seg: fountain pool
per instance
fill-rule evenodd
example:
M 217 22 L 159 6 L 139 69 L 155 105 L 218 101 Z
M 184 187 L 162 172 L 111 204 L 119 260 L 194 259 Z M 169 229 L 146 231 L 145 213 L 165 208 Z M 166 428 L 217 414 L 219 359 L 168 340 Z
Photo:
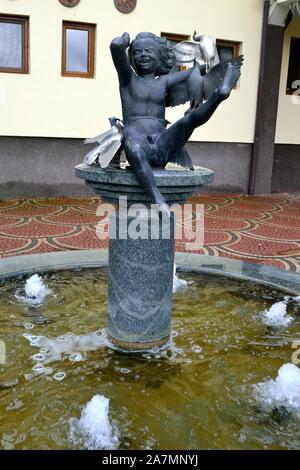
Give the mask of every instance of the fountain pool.
M 245 281 L 231 280 L 193 273 L 179 275 L 189 283 L 174 295 L 171 343 L 163 349 L 141 354 L 124 354 L 114 349 L 105 337 L 107 282 L 106 268 L 48 273 L 42 279 L 51 291 L 41 305 L 31 305 L 15 297 L 16 293 L 20 295 L 29 276 L 0 281 L 0 336 L 6 346 L 6 364 L 0 365 L 0 448 L 5 449 L 71 449 L 82 448 L 161 449 L 300 449 L 300 402 L 289 408 L 287 402 L 276 401 L 276 397 L 267 405 L 258 385 L 276 378 L 281 367 L 291 362 L 293 341 L 299 341 L 300 305 L 292 296 L 288 300 L 283 293 L 271 287 L 264 287 Z M 286 302 L 287 313 L 293 319 L 285 326 L 267 325 L 264 320 L 271 307 L 278 302 Z

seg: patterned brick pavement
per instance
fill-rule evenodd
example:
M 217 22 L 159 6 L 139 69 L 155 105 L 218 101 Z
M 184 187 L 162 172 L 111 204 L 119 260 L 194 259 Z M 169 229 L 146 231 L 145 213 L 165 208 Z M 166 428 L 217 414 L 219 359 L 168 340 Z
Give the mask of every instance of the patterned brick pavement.
M 204 204 L 205 216 L 204 246 L 197 253 L 234 258 L 300 272 L 300 194 L 286 195 L 288 194 L 267 196 L 223 195 L 200 195 L 192 199 L 193 203 Z M 0 201 L 0 257 L 68 250 L 89 249 L 107 246 L 107 242 L 99 240 L 96 235 L 96 224 L 102 219 L 95 214 L 100 201 L 96 198 L 81 198 L 28 199 L 6 200 Z M 187 251 L 186 241 L 176 241 L 176 251 Z

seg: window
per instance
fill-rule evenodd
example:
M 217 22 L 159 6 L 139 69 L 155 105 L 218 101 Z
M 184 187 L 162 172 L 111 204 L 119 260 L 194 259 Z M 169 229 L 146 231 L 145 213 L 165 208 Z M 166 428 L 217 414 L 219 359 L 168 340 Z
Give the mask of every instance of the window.
M 169 42 L 173 46 L 183 41 L 191 39 L 189 35 L 178 34 L 172 33 L 162 32 L 161 35 L 161 37 L 165 37 Z M 175 72 L 179 71 L 186 70 L 187 67 L 183 66 L 174 66 L 171 70 L 171 72 Z
M 220 61 L 221 62 L 234 58 L 238 57 L 240 55 L 240 51 L 241 43 L 235 41 L 231 41 L 216 39 L 216 45 Z M 239 87 L 238 82 L 237 82 L 234 87 L 235 90 Z
M 62 76 L 77 77 L 94 78 L 94 63 L 95 41 L 95 25 L 89 24 L 70 22 L 63 22 L 62 56 Z
M 29 17 L 22 17 L 0 16 L 0 72 L 13 73 L 28 73 L 28 47 L 29 25 Z
M 287 86 L 287 91 L 286 89 L 287 94 L 293 94 L 300 85 L 293 82 L 300 80 L 300 38 L 291 38 L 290 52 L 289 63 L 288 73 Z
M 221 62 L 230 59 L 238 57 L 240 54 L 240 43 L 238 42 L 233 41 L 229 41 L 217 39 L 216 42 L 216 46 L 218 51 L 219 57 Z
M 165 37 L 170 43 L 174 45 L 180 42 L 191 39 L 189 35 L 178 34 L 163 32 L 161 34 L 161 37 Z

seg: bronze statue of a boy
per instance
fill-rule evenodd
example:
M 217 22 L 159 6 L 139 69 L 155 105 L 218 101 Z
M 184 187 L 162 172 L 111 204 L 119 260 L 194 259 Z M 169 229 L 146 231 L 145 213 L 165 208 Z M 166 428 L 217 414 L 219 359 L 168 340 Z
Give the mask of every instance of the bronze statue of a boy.
M 124 125 L 123 134 L 123 144 L 127 159 L 139 181 L 149 194 L 153 203 L 157 204 L 163 213 L 168 214 L 169 209 L 164 198 L 158 189 L 155 180 L 152 167 L 163 167 L 169 162 L 176 162 L 184 166 L 192 166 L 190 158 L 184 147 L 194 130 L 208 121 L 221 102 L 228 98 L 233 87 L 239 77 L 242 58 L 215 67 L 206 75 L 205 96 L 205 101 L 192 105 L 188 113 L 168 128 L 166 128 L 165 111 L 166 106 L 172 106 L 192 100 L 193 90 L 198 87 L 203 89 L 203 72 L 198 64 L 186 71 L 170 73 L 174 63 L 174 56 L 171 47 L 166 39 L 159 37 L 152 33 L 146 32 L 138 34 L 131 43 L 128 32 L 114 39 L 111 43 L 111 51 L 114 64 L 118 73 Z

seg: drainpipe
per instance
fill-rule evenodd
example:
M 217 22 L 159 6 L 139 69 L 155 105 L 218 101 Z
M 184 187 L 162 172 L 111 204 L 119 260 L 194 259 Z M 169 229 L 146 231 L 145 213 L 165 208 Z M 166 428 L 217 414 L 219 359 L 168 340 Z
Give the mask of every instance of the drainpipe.
M 255 190 L 255 186 L 257 166 L 258 155 L 261 138 L 261 131 L 262 109 L 263 101 L 262 103 L 264 80 L 265 65 L 266 51 L 266 45 L 267 31 L 269 16 L 270 0 L 265 0 L 264 4 L 262 36 L 259 78 L 256 115 L 255 128 L 254 140 L 251 158 L 250 176 L 249 185 L 249 194 L 253 195 Z

